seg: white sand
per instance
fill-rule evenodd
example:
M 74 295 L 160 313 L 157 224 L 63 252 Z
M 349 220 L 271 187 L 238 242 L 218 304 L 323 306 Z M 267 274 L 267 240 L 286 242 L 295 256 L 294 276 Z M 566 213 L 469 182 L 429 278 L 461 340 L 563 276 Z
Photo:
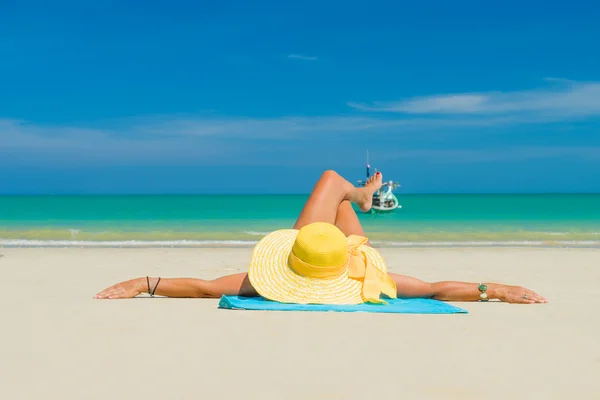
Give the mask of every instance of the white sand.
M 210 278 L 244 270 L 251 249 L 0 249 L 0 303 L 2 327 L 0 337 L 0 394 L 1 399 L 236 399 L 429 399 L 553 399 L 598 398 L 600 391 L 600 249 L 382 249 L 392 271 L 431 280 L 497 281 L 524 285 L 548 297 L 549 305 L 512 305 L 497 303 L 460 303 L 469 315 L 425 315 L 257 312 L 218 310 L 216 300 L 146 298 L 116 301 L 91 299 L 95 293 L 115 282 L 138 276 L 190 276 Z

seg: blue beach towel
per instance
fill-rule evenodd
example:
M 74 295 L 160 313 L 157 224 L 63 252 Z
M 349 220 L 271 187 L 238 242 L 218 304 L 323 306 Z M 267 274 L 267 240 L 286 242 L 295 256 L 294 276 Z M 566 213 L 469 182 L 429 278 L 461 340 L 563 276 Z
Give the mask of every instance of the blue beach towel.
M 333 305 L 311 304 L 306 305 L 281 303 L 272 301 L 259 297 L 222 296 L 219 303 L 219 308 L 227 309 L 248 310 L 296 311 L 317 311 L 322 312 L 326 311 L 341 312 L 365 312 L 419 314 L 440 314 L 469 313 L 465 310 L 438 300 L 417 298 L 413 299 L 386 299 L 389 305 L 373 304 L 343 305 Z

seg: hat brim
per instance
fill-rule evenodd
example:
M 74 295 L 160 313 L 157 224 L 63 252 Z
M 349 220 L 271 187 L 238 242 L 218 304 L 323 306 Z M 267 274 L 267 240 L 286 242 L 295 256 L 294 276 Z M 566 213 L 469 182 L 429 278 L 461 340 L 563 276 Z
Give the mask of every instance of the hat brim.
M 250 283 L 259 294 L 267 299 L 284 303 L 309 304 L 359 304 L 364 302 L 362 295 L 362 282 L 349 278 L 346 272 L 338 277 L 330 279 L 311 278 L 296 274 L 288 265 L 288 258 L 299 231 L 294 229 L 274 231 L 266 236 L 254 247 L 248 271 Z M 376 267 L 387 273 L 385 262 L 376 250 L 367 246 L 361 246 L 366 255 Z

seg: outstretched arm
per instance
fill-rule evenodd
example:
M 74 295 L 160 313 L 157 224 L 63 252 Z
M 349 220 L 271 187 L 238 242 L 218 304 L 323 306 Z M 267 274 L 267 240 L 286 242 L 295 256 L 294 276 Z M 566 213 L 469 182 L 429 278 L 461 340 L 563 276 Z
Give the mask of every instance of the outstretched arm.
M 257 295 L 250 283 L 246 273 L 225 276 L 214 280 L 206 280 L 190 278 L 162 278 L 158 284 L 154 293 L 156 295 L 169 297 L 188 298 L 218 298 L 224 295 L 232 295 L 253 296 Z M 143 293 L 148 293 L 148 281 L 149 279 L 150 290 L 153 291 L 159 279 L 152 277 L 148 279 L 144 277 L 134 279 L 116 284 L 108 288 L 97 294 L 94 298 L 99 299 L 116 299 L 131 298 Z
M 406 276 L 390 273 L 390 275 L 396 284 L 398 297 L 404 298 L 417 297 L 449 301 L 475 301 L 480 300 L 480 292 L 478 289 L 479 283 L 472 283 L 449 281 L 430 283 L 425 282 L 418 279 Z M 497 299 L 501 301 L 512 303 L 523 303 L 527 304 L 538 303 L 548 303 L 545 298 L 530 290 L 519 286 L 513 286 L 491 283 L 485 283 L 487 287 L 487 291 L 488 299 Z

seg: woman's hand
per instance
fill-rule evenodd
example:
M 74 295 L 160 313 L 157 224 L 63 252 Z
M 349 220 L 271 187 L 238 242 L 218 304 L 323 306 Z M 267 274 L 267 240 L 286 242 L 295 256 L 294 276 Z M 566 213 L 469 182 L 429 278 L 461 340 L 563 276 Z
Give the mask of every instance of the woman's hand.
M 99 293 L 94 296 L 95 299 L 117 299 L 132 298 L 136 296 L 145 291 L 147 285 L 145 279 L 141 278 L 137 278 L 124 282 L 118 283 L 106 289 Z
M 547 299 L 532 291 L 526 288 L 518 286 L 501 285 L 497 285 L 494 289 L 494 297 L 504 302 L 511 303 L 531 304 L 536 303 L 547 303 Z

